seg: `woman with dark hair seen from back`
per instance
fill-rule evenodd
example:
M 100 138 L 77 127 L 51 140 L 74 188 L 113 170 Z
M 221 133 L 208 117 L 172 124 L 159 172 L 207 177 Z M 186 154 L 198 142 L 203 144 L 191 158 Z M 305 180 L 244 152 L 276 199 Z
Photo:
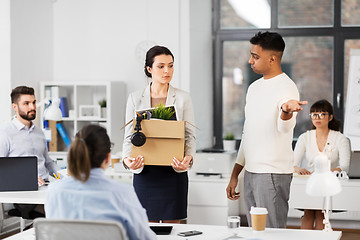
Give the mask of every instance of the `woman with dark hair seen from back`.
M 310 116 L 313 125 L 313 129 L 304 133 L 299 137 L 294 150 L 294 172 L 301 175 L 310 175 L 314 170 L 314 157 L 321 152 L 325 153 L 331 162 L 331 171 L 344 171 L 348 173 L 350 161 L 350 142 L 340 131 L 341 125 L 340 121 L 335 118 L 332 105 L 326 100 L 320 100 L 313 104 L 310 109 Z M 301 228 L 306 229 L 318 229 L 316 230 L 324 229 L 322 210 L 313 210 L 305 209 L 302 219 Z M 304 153 L 307 161 L 307 168 L 300 168 Z
M 160 166 L 144 165 L 144 157 L 140 155 L 135 157 L 131 157 L 132 145 L 130 139 L 133 131 L 131 123 L 126 127 L 123 148 L 123 163 L 125 167 L 130 169 L 134 174 L 133 185 L 141 203 L 146 210 L 150 221 L 157 222 L 161 221 L 165 222 L 178 223 L 187 217 L 188 179 L 187 170 L 191 168 L 196 149 L 195 129 L 189 124 L 194 124 L 194 116 L 192 102 L 189 93 L 173 87 L 170 83 L 174 72 L 174 57 L 170 50 L 163 46 L 155 46 L 147 50 L 144 69 L 145 75 L 151 79 L 150 84 L 144 89 L 131 93 L 128 98 L 126 110 L 126 122 L 135 118 L 137 110 L 152 108 L 160 103 L 166 106 L 175 105 L 176 114 L 177 120 L 190 122 L 185 127 L 185 146 L 183 159 L 168 159 L 172 162 L 172 166 Z
M 128 239 L 156 239 L 156 235 L 149 227 L 145 209 L 141 205 L 132 187 L 126 184 L 113 181 L 109 179 L 105 176 L 104 171 L 109 165 L 111 157 L 111 143 L 105 128 L 97 125 L 88 125 L 83 128 L 77 133 L 68 153 L 68 172 L 70 176 L 50 184 L 47 195 L 47 200 L 45 206 L 46 218 L 55 219 L 105 220 L 120 222 L 125 228 Z

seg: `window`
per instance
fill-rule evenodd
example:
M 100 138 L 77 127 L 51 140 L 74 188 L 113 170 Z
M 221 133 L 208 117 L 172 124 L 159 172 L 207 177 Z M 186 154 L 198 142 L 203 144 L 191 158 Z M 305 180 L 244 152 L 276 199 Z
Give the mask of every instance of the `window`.
M 344 80 L 345 84 L 344 84 L 345 89 L 345 93 L 347 92 L 348 80 L 349 63 L 350 55 L 350 49 L 360 49 L 360 39 L 355 39 L 357 40 L 351 39 L 347 39 L 349 40 L 345 40 L 345 51 L 344 55 L 345 59 L 345 69 Z M 346 96 L 345 94 L 345 98 L 346 100 Z
M 271 8 L 268 0 L 220 0 L 221 8 L 221 28 L 270 28 L 270 21 L 271 23 L 270 12 Z M 260 14 L 262 17 L 258 17 Z
M 224 49 L 223 54 L 224 58 L 222 83 L 223 91 L 223 129 L 224 135 L 229 132 L 234 133 L 236 139 L 240 140 L 244 121 L 244 111 L 246 90 L 251 81 L 250 79 L 254 80 L 254 75 L 247 61 L 249 60 L 249 46 L 248 41 L 234 41 L 230 42 L 224 42 Z
M 342 0 L 342 5 L 341 14 L 342 18 L 341 20 L 342 26 L 360 26 L 360 2 L 357 0 Z
M 284 37 L 286 48 L 282 61 L 282 69 L 296 84 L 300 93 L 301 100 L 306 100 L 310 103 L 305 106 L 303 111 L 299 112 L 297 116 L 297 123 L 294 132 L 294 136 L 296 137 L 307 130 L 311 129 L 311 122 L 308 115 L 311 104 L 321 99 L 332 100 L 333 58 L 333 38 L 328 36 L 314 37 Z
M 317 26 L 333 26 L 333 0 L 304 0 L 298 1 L 282 0 L 278 0 L 278 15 L 279 27 L 294 27 Z
M 360 3 L 356 0 L 306 0 L 302 1 L 284 0 L 264 0 L 250 1 L 214 0 L 214 51 L 215 55 L 214 62 L 215 75 L 214 86 L 215 99 L 214 110 L 215 114 L 214 125 L 214 131 L 216 139 L 216 147 L 221 147 L 223 135 L 232 131 L 237 139 L 241 139 L 242 130 L 244 122 L 244 110 L 247 88 L 252 82 L 261 77 L 253 72 L 248 63 L 250 46 L 249 39 L 260 31 L 274 31 L 280 33 L 284 38 L 286 46 L 282 62 L 282 69 L 293 79 L 297 86 L 302 100 L 309 100 L 309 105 L 297 116 L 297 125 L 294 132 L 295 139 L 303 132 L 311 128 L 311 122 L 308 116 L 310 106 L 317 100 L 326 99 L 333 103 L 336 117 L 343 120 L 344 114 L 344 105 L 347 81 L 348 61 L 350 48 L 360 48 Z M 270 13 L 270 17 L 262 11 L 253 10 L 252 5 L 244 2 L 255 2 Z M 252 13 L 261 23 L 256 23 L 242 12 L 238 8 Z

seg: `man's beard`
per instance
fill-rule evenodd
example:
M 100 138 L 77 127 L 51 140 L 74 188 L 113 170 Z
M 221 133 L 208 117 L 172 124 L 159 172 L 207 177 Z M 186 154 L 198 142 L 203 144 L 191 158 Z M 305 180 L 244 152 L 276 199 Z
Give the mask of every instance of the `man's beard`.
M 35 119 L 36 117 L 36 110 L 32 110 L 34 111 L 31 111 L 26 114 L 22 112 L 19 112 L 20 117 L 24 119 L 25 120 L 31 121 Z M 29 114 L 31 113 L 34 112 L 34 114 L 32 115 Z

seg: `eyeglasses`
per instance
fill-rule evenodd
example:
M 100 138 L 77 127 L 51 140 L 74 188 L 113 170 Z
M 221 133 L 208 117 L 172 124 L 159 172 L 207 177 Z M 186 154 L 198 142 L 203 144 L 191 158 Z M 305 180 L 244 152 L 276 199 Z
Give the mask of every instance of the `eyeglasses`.
M 324 119 L 326 115 L 330 115 L 327 113 L 311 113 L 308 115 L 312 118 L 311 119 L 315 120 L 316 119 Z
M 112 142 L 111 141 L 110 151 L 112 151 L 114 147 L 115 144 Z

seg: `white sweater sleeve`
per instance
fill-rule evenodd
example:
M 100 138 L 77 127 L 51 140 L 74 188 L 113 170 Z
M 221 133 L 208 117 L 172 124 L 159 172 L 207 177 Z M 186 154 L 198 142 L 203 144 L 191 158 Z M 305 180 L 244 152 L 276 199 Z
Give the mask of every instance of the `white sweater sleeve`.
M 281 100 L 278 106 L 278 108 L 279 110 L 277 123 L 278 131 L 282 133 L 286 133 L 293 130 L 296 124 L 296 120 L 297 112 L 294 112 L 292 116 L 289 120 L 282 120 L 281 117 L 282 109 L 281 111 L 281 106 L 289 100 L 293 99 L 298 100 L 299 100 L 299 97 L 298 92 L 294 92 L 292 95 L 294 96 L 289 96 L 288 98 Z
M 286 133 L 293 130 L 296 124 L 296 117 L 297 113 L 294 112 L 292 118 L 288 120 L 282 120 L 280 116 L 281 116 L 281 110 L 282 112 L 281 108 L 279 112 L 278 123 L 278 131 L 284 133 Z
M 348 138 L 343 135 L 340 141 L 339 142 L 339 147 L 338 145 L 339 151 L 339 165 L 338 167 L 342 169 L 340 170 L 347 172 L 349 171 L 350 159 L 351 152 L 350 147 L 350 142 Z
M 299 101 L 300 98 L 298 90 L 296 86 L 292 81 L 291 84 L 288 85 L 281 90 L 285 92 L 285 94 L 278 104 L 278 108 L 279 110 L 277 123 L 278 131 L 282 133 L 286 133 L 292 131 L 293 131 L 294 128 L 296 124 L 296 120 L 297 112 L 294 112 L 292 116 L 289 120 L 282 120 L 280 116 L 281 116 L 281 111 L 282 113 L 281 107 L 283 104 L 290 100 L 295 100 Z
M 245 159 L 243 149 L 243 139 L 240 144 L 240 145 L 237 156 L 236 161 L 236 163 L 242 166 L 246 165 L 245 164 Z
M 300 135 L 295 146 L 294 153 L 294 166 L 300 167 L 303 156 L 306 150 L 305 133 L 301 135 Z

